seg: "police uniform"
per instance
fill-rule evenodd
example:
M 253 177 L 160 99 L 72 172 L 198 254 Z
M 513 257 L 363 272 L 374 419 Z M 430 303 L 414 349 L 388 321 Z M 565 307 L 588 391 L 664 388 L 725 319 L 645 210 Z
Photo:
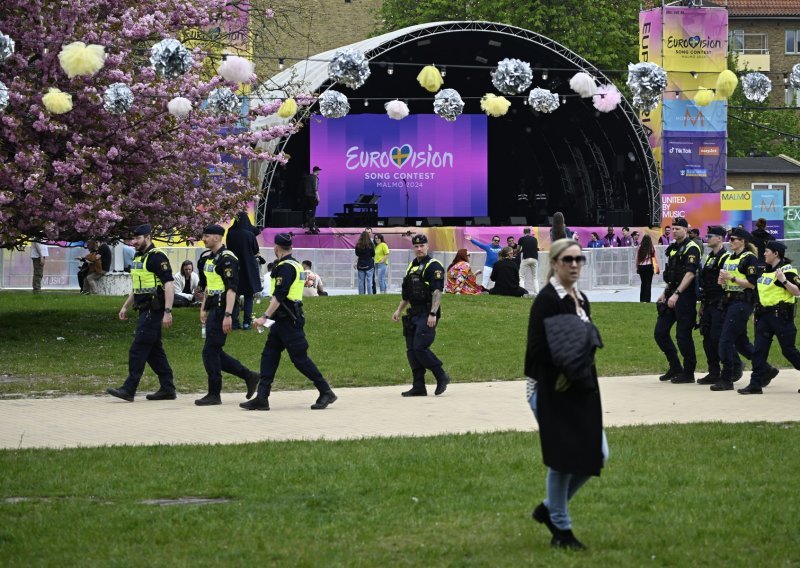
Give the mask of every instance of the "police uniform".
M 155 393 L 146 395 L 149 400 L 170 400 L 176 398 L 176 389 L 173 380 L 173 373 L 162 344 L 162 322 L 165 312 L 164 285 L 173 281 L 172 270 L 168 259 L 163 252 L 151 244 L 144 252 L 136 251 L 131 267 L 133 307 L 139 312 L 134 340 L 129 351 L 129 375 L 120 389 L 108 388 L 107 393 L 132 402 L 147 362 L 158 377 L 161 388 Z M 151 231 L 150 225 L 140 225 L 134 229 L 134 236 L 150 235 Z
M 226 316 L 230 316 L 232 307 L 226 305 L 227 290 L 237 291 L 238 282 L 238 258 L 223 245 L 206 259 L 202 268 L 206 282 L 206 295 L 203 309 L 207 312 L 205 341 L 202 353 L 202 359 L 208 378 L 208 394 L 194 403 L 199 406 L 217 405 L 221 403 L 222 371 L 232 374 L 246 381 L 248 399 L 253 395 L 258 383 L 258 374 L 250 370 L 223 350 L 227 337 L 223 330 L 223 321 Z M 224 229 L 217 224 L 204 228 L 204 234 L 224 234 Z
M 785 274 L 786 280 L 800 288 L 800 280 L 797 269 L 786 260 L 782 259 L 776 268 L 768 265 L 757 280 L 757 296 L 754 351 L 752 360 L 753 368 L 750 384 L 737 392 L 741 394 L 761 394 L 762 390 L 777 374 L 777 370 L 769 365 L 767 360 L 773 336 L 777 337 L 783 355 L 796 369 L 800 369 L 800 353 L 795 344 L 797 330 L 794 323 L 796 298 L 775 276 L 778 268 Z M 765 247 L 777 252 L 785 252 L 785 244 L 777 242 L 769 242 Z
M 744 287 L 733 281 L 726 281 L 723 285 L 723 324 L 719 344 L 719 355 L 722 365 L 720 380 L 709 388 L 714 391 L 733 390 L 733 384 L 742 376 L 736 366 L 737 352 L 751 360 L 754 349 L 747 335 L 747 325 L 753 310 L 755 291 Z M 746 280 L 755 286 L 759 275 L 759 262 L 757 256 L 746 248 L 739 253 L 730 253 L 724 260 L 721 269 L 725 270 L 738 282 Z M 732 231 L 731 235 L 749 242 L 751 238 L 750 232 L 737 228 Z
M 311 381 L 319 392 L 319 397 L 311 409 L 323 409 L 338 399 L 307 352 L 309 346 L 304 331 L 305 321 L 302 300 L 305 281 L 305 270 L 300 263 L 289 254 L 279 259 L 270 274 L 272 296 L 280 305 L 271 317 L 275 322 L 269 329 L 269 333 L 261 357 L 260 381 L 256 398 L 246 403 L 240 403 L 241 407 L 250 410 L 269 410 L 268 400 L 283 350 L 287 351 L 292 362 L 299 372 Z M 292 239 L 290 234 L 278 234 L 275 238 L 275 244 L 288 250 L 291 246 Z
M 692 334 L 696 317 L 697 286 L 694 281 L 682 292 L 676 291 L 687 272 L 697 273 L 702 252 L 696 243 L 687 236 L 681 243 L 675 242 L 669 245 L 665 252 L 667 262 L 664 272 L 664 280 L 667 286 L 665 293 L 665 302 L 657 304 L 658 316 L 654 331 L 654 338 L 659 347 L 666 356 L 669 363 L 669 370 L 659 378 L 663 381 L 670 380 L 674 383 L 693 383 L 696 364 L 696 354 Z M 679 349 L 684 361 L 682 366 L 670 334 L 672 325 L 676 325 L 676 338 Z M 675 293 L 679 294 L 674 309 L 669 308 L 666 302 Z M 689 226 L 685 219 L 679 217 L 673 221 L 673 226 Z
M 441 307 L 435 312 L 431 312 L 433 291 L 443 291 L 444 287 L 445 270 L 441 263 L 429 255 L 419 258 L 415 258 L 409 265 L 402 283 L 402 299 L 411 305 L 402 319 L 408 359 L 412 373 L 412 389 L 403 393 L 403 396 L 426 396 L 425 371 L 430 370 L 436 379 L 437 384 L 435 395 L 443 394 L 451 380 L 443 369 L 443 365 L 430 348 L 436 337 L 436 326 L 428 327 L 428 316 L 435 315 L 438 323 L 441 317 Z M 415 235 L 412 240 L 413 244 L 427 244 L 427 237 L 423 235 Z

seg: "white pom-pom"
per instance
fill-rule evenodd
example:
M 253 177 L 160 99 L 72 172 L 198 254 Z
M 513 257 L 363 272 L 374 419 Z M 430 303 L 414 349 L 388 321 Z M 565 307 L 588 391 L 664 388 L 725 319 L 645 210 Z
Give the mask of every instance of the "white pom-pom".
M 192 105 L 191 101 L 183 97 L 175 97 L 168 102 L 167 105 L 169 113 L 177 118 L 184 118 L 192 111 Z
M 401 120 L 409 115 L 409 109 L 406 103 L 399 100 L 393 100 L 386 103 L 385 107 L 388 117 L 395 120 Z
M 597 86 L 593 77 L 587 73 L 583 72 L 578 72 L 570 80 L 570 85 L 571 89 L 583 98 L 589 98 L 594 96 L 597 91 Z
M 244 58 L 237 56 L 227 56 L 220 65 L 218 69 L 219 74 L 227 81 L 238 83 L 249 83 L 254 72 L 254 68 L 252 62 Z

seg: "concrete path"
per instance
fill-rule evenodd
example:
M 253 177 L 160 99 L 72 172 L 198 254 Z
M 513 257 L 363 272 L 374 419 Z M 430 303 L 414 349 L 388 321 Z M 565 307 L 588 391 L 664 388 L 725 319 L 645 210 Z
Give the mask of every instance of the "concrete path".
M 107 396 L 78 396 L 49 399 L 0 400 L 0 448 L 21 448 L 42 447 L 59 448 L 113 445 L 198 444 L 227 444 L 268 440 L 343 439 L 396 436 L 427 436 L 452 433 L 535 430 L 535 422 L 525 400 L 525 381 L 454 383 L 441 397 L 403 398 L 399 395 L 404 386 L 335 389 L 340 400 L 324 411 L 311 411 L 308 406 L 316 399 L 316 391 L 276 391 L 271 398 L 272 411 L 242 411 L 237 404 L 245 400 L 243 394 L 223 394 L 222 406 L 198 408 L 192 403 L 196 396 L 180 395 L 176 401 L 146 401 L 142 393 L 132 404 Z M 783 370 L 762 396 L 743 396 L 733 391 L 714 393 L 705 386 L 661 384 L 655 376 L 613 377 L 601 379 L 605 426 L 712 421 L 734 422 L 755 421 L 800 421 L 800 371 Z

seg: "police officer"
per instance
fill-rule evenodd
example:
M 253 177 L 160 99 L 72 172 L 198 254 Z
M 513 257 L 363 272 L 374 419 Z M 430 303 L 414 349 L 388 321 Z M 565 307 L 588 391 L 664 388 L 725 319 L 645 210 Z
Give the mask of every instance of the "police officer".
M 159 378 L 160 387 L 157 392 L 145 395 L 148 400 L 174 400 L 176 396 L 173 374 L 161 341 L 162 327 L 169 328 L 172 324 L 172 310 L 174 294 L 172 270 L 168 259 L 162 251 L 154 247 L 151 240 L 151 225 L 146 224 L 134 227 L 132 243 L 136 250 L 131 269 L 132 283 L 132 290 L 126 299 L 119 313 L 119 320 L 127 320 L 127 313 L 132 304 L 139 313 L 134 340 L 129 351 L 129 374 L 121 388 L 108 388 L 106 393 L 132 403 L 147 362 Z
M 665 290 L 657 300 L 658 317 L 655 325 L 654 336 L 656 343 L 666 356 L 669 363 L 669 370 L 658 378 L 662 381 L 670 381 L 674 383 L 695 383 L 694 373 L 696 366 L 696 356 L 692 333 L 696 317 L 696 285 L 694 281 L 702 253 L 699 246 L 688 237 L 688 222 L 683 218 L 674 218 L 672 226 L 672 234 L 676 239 L 665 251 L 667 262 L 664 272 Z M 682 367 L 678 357 L 678 353 L 670 336 L 670 330 L 675 323 L 677 344 L 684 361 Z
M 419 234 L 412 238 L 415 258 L 409 265 L 402 283 L 402 299 L 397 309 L 392 316 L 393 322 L 401 321 L 401 311 L 410 304 L 408 311 L 402 318 L 408 358 L 413 377 L 412 388 L 402 393 L 403 397 L 426 396 L 425 374 L 426 369 L 431 371 L 436 379 L 435 396 L 444 393 L 450 381 L 450 377 L 444 372 L 442 363 L 434 354 L 430 348 L 435 339 L 436 326 L 441 316 L 440 303 L 444 285 L 444 269 L 441 263 L 428 255 L 428 240 L 425 235 Z
M 206 283 L 203 300 L 200 310 L 200 320 L 205 326 L 206 336 L 202 354 L 203 363 L 208 377 L 208 394 L 194 402 L 199 406 L 221 405 L 222 370 L 241 378 L 246 382 L 247 389 L 246 398 L 251 398 L 257 386 L 259 378 L 258 373 L 250 370 L 237 360 L 225 353 L 223 349 L 227 335 L 232 330 L 232 308 L 237 299 L 238 273 L 238 258 L 226 248 L 222 241 L 225 230 L 219 225 L 210 225 L 203 230 L 202 240 L 211 253 L 203 264 Z
M 699 328 L 703 339 L 703 347 L 708 363 L 708 374 L 697 381 L 699 385 L 715 385 L 720 379 L 719 341 L 722 329 L 723 315 L 722 301 L 723 297 L 723 289 L 719 282 L 719 274 L 725 258 L 728 254 L 724 247 L 724 239 L 727 231 L 722 226 L 710 226 L 706 237 L 710 251 L 702 266 L 699 279 L 700 289 L 701 311 Z M 743 370 L 743 365 L 737 354 L 735 358 L 735 375 L 741 377 Z
M 269 410 L 269 398 L 273 381 L 279 365 L 281 354 L 285 348 L 295 367 L 314 384 L 320 394 L 311 409 L 324 409 L 336 401 L 337 397 L 317 367 L 307 354 L 308 344 L 304 331 L 305 320 L 302 305 L 305 271 L 301 264 L 292 257 L 292 236 L 286 233 L 276 234 L 274 241 L 274 251 L 277 261 L 271 272 L 271 286 L 272 296 L 264 315 L 253 322 L 256 327 L 261 328 L 270 320 L 275 321 L 269 329 L 269 333 L 262 353 L 260 379 L 257 397 L 248 402 L 240 403 L 240 407 L 247 410 Z
M 757 282 L 757 291 L 758 299 L 755 311 L 756 316 L 753 367 L 750 383 L 747 387 L 737 390 L 741 394 L 762 394 L 762 389 L 778 374 L 778 370 L 768 365 L 767 360 L 773 336 L 777 336 L 782 353 L 796 369 L 800 369 L 800 353 L 795 344 L 797 330 L 794 323 L 796 297 L 800 295 L 800 279 L 797 268 L 793 267 L 785 256 L 786 246 L 777 240 L 766 243 L 764 252 L 765 268 Z
M 753 310 L 756 283 L 758 278 L 759 263 L 755 247 L 750 243 L 751 237 L 750 233 L 740 227 L 731 230 L 730 240 L 731 252 L 724 260 L 718 279 L 719 284 L 723 287 L 723 324 L 719 345 L 719 355 L 722 365 L 720 380 L 709 388 L 713 391 L 733 390 L 733 385 L 741 376 L 736 370 L 736 351 L 748 359 L 752 359 L 753 347 L 747 336 L 747 324 Z

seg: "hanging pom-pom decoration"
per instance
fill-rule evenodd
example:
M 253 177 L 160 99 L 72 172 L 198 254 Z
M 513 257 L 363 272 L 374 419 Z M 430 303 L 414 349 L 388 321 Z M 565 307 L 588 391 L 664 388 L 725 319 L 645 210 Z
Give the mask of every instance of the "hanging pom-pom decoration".
M 227 81 L 237 83 L 251 83 L 254 73 L 254 66 L 249 60 L 242 57 L 229 55 L 224 58 L 218 69 L 218 74 Z
M 788 82 L 791 87 L 795 89 L 800 89 L 800 63 L 793 65 L 791 72 L 790 71 L 788 78 Z
M 2 64 L 14 53 L 15 49 L 15 42 L 11 37 L 0 32 L 0 64 Z
M 103 96 L 104 100 L 104 109 L 114 114 L 122 114 L 128 111 L 132 106 L 134 99 L 131 89 L 125 83 L 114 83 L 106 89 Z
M 532 109 L 538 112 L 545 113 L 550 113 L 558 109 L 560 105 L 559 96 L 546 89 L 538 88 L 534 88 L 529 92 L 528 102 Z
M 327 118 L 341 118 L 347 115 L 350 110 L 350 105 L 346 96 L 339 92 L 334 90 L 328 90 L 319 97 L 319 101 L 320 111 L 323 116 Z
M 481 109 L 488 115 L 494 117 L 499 117 L 506 114 L 511 104 L 505 97 L 499 96 L 490 93 L 486 93 L 480 102 Z
M 726 99 L 732 96 L 738 84 L 739 80 L 735 73 L 729 70 L 724 70 L 719 75 L 716 82 L 716 97 L 722 99 Z
M 285 119 L 289 119 L 293 117 L 297 112 L 298 106 L 294 98 L 291 97 L 283 101 L 277 111 L 278 116 Z
M 571 89 L 581 97 L 584 98 L 591 98 L 597 91 L 597 85 L 595 79 L 590 74 L 583 72 L 577 72 L 570 80 L 569 84 Z
M 49 88 L 47 93 L 42 97 L 42 101 L 46 109 L 52 114 L 63 114 L 71 111 L 73 107 L 71 95 L 56 88 Z
M 184 118 L 190 114 L 192 110 L 192 103 L 189 99 L 182 97 L 176 97 L 167 102 L 167 109 L 171 115 L 179 119 Z
M 459 115 L 463 112 L 464 103 L 457 91 L 453 89 L 448 88 L 440 91 L 435 95 L 434 102 L 434 113 L 448 121 L 455 121 Z
M 436 93 L 441 88 L 444 83 L 444 81 L 440 72 L 436 67 L 432 65 L 424 66 L 417 77 L 417 80 L 421 86 L 429 92 Z
M 329 65 L 329 75 L 332 80 L 342 83 L 348 87 L 354 89 L 360 88 L 371 74 L 368 61 L 362 53 L 352 48 L 346 48 L 335 53 L 333 59 Z
M 4 111 L 7 107 L 9 102 L 9 93 L 8 89 L 3 82 L 0 82 L 0 112 Z
M 529 64 L 520 60 L 507 58 L 499 62 L 496 70 L 491 73 L 493 85 L 502 93 L 508 95 L 516 95 L 525 91 L 531 85 L 533 78 L 533 74 Z
M 764 74 L 757 72 L 753 72 L 746 75 L 742 78 L 742 86 L 745 97 L 750 101 L 761 102 L 765 101 L 772 89 L 772 84 L 769 78 Z
M 614 111 L 622 99 L 620 91 L 612 84 L 608 84 L 598 87 L 597 91 L 593 98 L 593 105 L 598 111 L 606 113 Z
M 151 49 L 150 63 L 153 68 L 159 75 L 169 79 L 174 79 L 184 74 L 191 68 L 192 62 L 192 56 L 190 51 L 178 40 L 169 38 L 161 41 L 154 45 Z
M 714 92 L 710 89 L 704 88 L 700 88 L 695 95 L 694 100 L 696 105 L 701 106 L 706 106 L 710 104 L 714 99 Z
M 643 62 L 635 64 L 629 64 L 627 84 L 630 89 L 633 96 L 632 105 L 637 109 L 646 113 L 651 111 L 660 103 L 660 97 L 667 85 L 667 74 L 661 67 L 656 64 L 648 62 Z
M 70 79 L 76 76 L 93 76 L 103 67 L 105 60 L 105 51 L 103 46 L 99 45 L 87 45 L 80 41 L 76 41 L 62 47 L 58 56 L 61 67 Z
M 240 102 L 238 97 L 229 87 L 220 87 L 211 91 L 208 98 L 208 108 L 213 112 L 217 114 L 234 113 L 238 111 L 240 107 Z
M 393 100 L 388 102 L 384 104 L 388 118 L 396 120 L 401 120 L 409 115 L 409 109 L 406 103 L 402 101 L 398 100 Z

